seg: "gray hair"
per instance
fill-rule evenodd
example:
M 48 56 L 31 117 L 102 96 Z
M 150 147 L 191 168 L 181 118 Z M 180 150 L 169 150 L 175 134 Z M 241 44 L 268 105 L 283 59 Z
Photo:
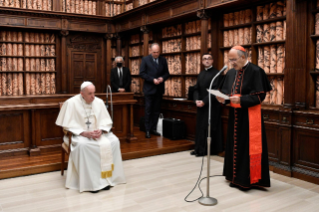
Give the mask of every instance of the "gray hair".
M 118 59 L 122 59 L 123 63 L 124 62 L 124 58 L 122 56 L 118 56 L 113 60 L 116 61 Z
M 246 60 L 248 56 L 247 52 L 241 51 L 242 50 L 237 50 L 237 53 L 239 57 L 245 56 L 244 57 Z

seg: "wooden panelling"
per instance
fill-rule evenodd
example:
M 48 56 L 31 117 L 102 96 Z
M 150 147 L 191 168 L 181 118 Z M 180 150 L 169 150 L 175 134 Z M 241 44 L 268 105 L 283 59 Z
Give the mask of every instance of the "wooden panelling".
M 25 18 L 23 17 L 12 16 L 6 15 L 0 15 L 0 25 L 5 26 L 24 26 L 25 24 Z
M 68 30 L 77 31 L 87 31 L 91 32 L 106 33 L 107 31 L 107 24 L 105 23 L 103 23 L 89 22 L 81 21 L 69 20 L 68 23 Z
M 294 113 L 294 119 L 293 124 L 297 126 L 302 126 L 308 128 L 306 127 L 313 128 L 319 128 L 319 114 L 317 114 L 309 112 L 304 111 L 304 112 L 301 111 L 299 112 Z
M 268 148 L 268 152 L 269 160 L 276 161 L 278 161 L 278 143 L 277 145 L 278 139 L 278 135 L 279 133 L 278 128 L 276 125 L 268 124 L 266 122 L 265 127 L 266 135 Z
M 238 1 L 236 0 L 207 0 L 207 4 L 206 4 L 208 8 L 211 7 L 216 7 L 223 4 L 227 4 L 228 3 Z
M 161 20 L 168 19 L 166 18 L 170 17 L 170 11 L 167 7 L 167 9 L 161 11 L 157 11 L 153 13 L 149 13 L 147 16 L 147 22 L 150 23 L 156 22 Z
M 138 27 L 142 25 L 142 19 L 140 18 L 136 18 L 132 20 L 130 20 L 129 24 L 130 28 L 133 28 Z
M 30 140 L 29 135 L 30 127 L 29 125 L 30 121 L 30 117 L 27 111 L 13 111 L 11 112 L 0 112 L 0 146 L 0 150 L 18 149 L 21 148 L 28 147 L 30 144 Z
M 47 29 L 61 29 L 61 19 L 55 19 L 57 20 L 52 19 L 36 18 L 27 18 L 27 26 L 29 27 L 33 27 Z
M 172 7 L 172 16 L 175 16 L 190 12 L 195 11 L 199 8 L 198 1 L 199 0 L 194 0 L 186 1 L 187 0 L 183 1 L 183 3 L 178 5 L 174 7 Z
M 51 109 L 49 110 L 40 110 L 36 111 L 36 140 L 36 144 L 38 147 L 41 146 L 57 144 L 61 144 L 62 139 L 63 135 L 62 129 L 56 125 L 55 126 L 55 122 L 59 113 L 59 109 Z
M 298 166 L 304 168 L 302 169 L 307 169 L 311 170 L 315 169 L 318 170 L 319 168 L 319 141 L 318 139 L 319 135 L 319 131 L 314 131 L 310 129 L 294 129 L 293 144 L 294 153 L 293 164 L 294 166 Z

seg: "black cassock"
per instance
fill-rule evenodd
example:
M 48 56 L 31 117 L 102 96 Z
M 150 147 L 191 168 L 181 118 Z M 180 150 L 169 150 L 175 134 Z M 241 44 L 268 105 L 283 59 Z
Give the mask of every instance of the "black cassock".
M 230 107 L 229 111 L 229 115 L 224 165 L 223 175 L 234 184 L 247 188 L 251 187 L 250 178 L 250 167 L 249 144 L 249 123 L 248 108 L 261 104 L 265 97 L 267 92 L 271 90 L 271 86 L 263 69 L 249 62 L 244 68 L 238 71 L 234 69 L 229 70 L 221 84 L 220 87 L 221 92 L 228 95 L 237 94 L 241 94 L 241 108 L 236 108 Z M 270 181 L 268 161 L 268 153 L 266 135 L 263 120 L 261 115 L 262 137 L 261 173 L 261 178 L 259 182 L 252 184 L 270 188 Z M 237 129 L 235 134 L 233 129 Z
M 202 71 L 198 76 L 196 85 L 194 87 L 194 96 L 193 94 L 194 101 L 201 100 L 206 104 L 201 108 L 197 106 L 196 127 L 195 150 L 198 155 L 207 155 L 207 147 L 208 125 L 208 112 L 209 98 L 207 89 L 209 88 L 212 79 L 218 72 L 218 70 L 212 67 L 212 68 Z M 212 105 L 211 110 L 211 154 L 217 154 L 223 151 L 222 135 L 221 114 L 221 105 L 217 100 L 215 96 L 211 95 L 211 101 Z M 212 87 L 213 89 L 217 89 L 220 82 L 221 76 L 216 78 Z

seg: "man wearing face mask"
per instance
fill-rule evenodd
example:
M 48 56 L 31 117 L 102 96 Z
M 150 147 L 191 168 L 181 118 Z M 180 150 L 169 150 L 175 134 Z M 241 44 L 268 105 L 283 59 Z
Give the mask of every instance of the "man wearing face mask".
M 123 57 L 119 56 L 118 55 L 115 59 L 116 67 L 111 70 L 111 83 L 112 91 L 115 92 L 130 92 L 131 80 L 131 76 L 129 68 L 123 67 L 124 60 Z

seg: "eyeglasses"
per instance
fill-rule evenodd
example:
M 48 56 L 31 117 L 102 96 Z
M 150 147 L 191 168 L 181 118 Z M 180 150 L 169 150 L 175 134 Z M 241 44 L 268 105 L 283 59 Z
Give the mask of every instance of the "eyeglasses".
M 229 59 L 229 62 L 235 62 L 240 58 L 235 58 L 237 59 Z
M 203 58 L 202 60 L 204 61 L 208 60 L 212 60 L 212 58 Z

